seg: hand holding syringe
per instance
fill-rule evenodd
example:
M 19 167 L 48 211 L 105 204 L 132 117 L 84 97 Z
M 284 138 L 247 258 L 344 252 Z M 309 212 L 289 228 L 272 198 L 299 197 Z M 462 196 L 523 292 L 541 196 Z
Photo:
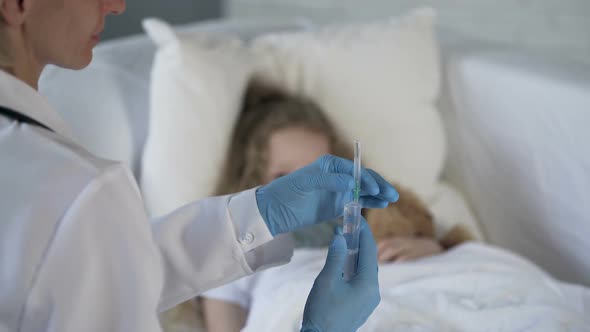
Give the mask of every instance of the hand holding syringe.
M 361 169 L 360 156 L 360 143 L 355 141 L 355 160 L 353 164 L 348 160 L 341 160 L 337 168 L 344 174 L 354 173 L 354 184 L 351 184 L 349 175 L 341 178 L 348 184 L 335 199 L 336 213 L 340 214 L 344 202 L 344 221 L 343 234 L 336 234 L 329 248 L 325 266 L 316 279 L 307 300 L 302 321 L 301 331 L 356 331 L 367 319 L 379 302 L 377 247 L 370 229 L 361 215 L 361 201 L 366 208 L 382 208 L 397 200 L 399 196 L 396 190 L 375 171 Z M 354 186 L 354 199 L 350 203 L 350 188 Z M 344 264 L 344 278 L 341 278 Z
M 343 231 L 347 246 L 347 255 L 344 267 L 344 279 L 348 281 L 352 279 L 357 272 L 358 262 L 359 239 L 359 235 L 361 224 L 361 211 L 362 207 L 359 200 L 360 196 L 361 174 L 361 152 L 360 141 L 356 140 L 354 147 L 354 177 L 355 185 L 353 195 L 354 193 L 354 198 L 352 202 L 347 203 L 344 207 L 343 222 Z

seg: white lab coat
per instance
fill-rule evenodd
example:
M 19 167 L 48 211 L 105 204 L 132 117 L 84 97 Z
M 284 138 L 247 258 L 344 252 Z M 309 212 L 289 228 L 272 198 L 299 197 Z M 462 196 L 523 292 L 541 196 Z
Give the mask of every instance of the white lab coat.
M 192 203 L 165 217 L 150 224 L 138 189 L 129 171 L 119 163 L 97 158 L 76 144 L 59 116 L 34 89 L 0 70 L 0 105 L 13 109 L 50 127 L 55 132 L 0 116 L 0 331 L 105 332 L 160 332 L 157 313 L 204 291 L 264 268 L 287 262 L 292 254 L 292 242 L 274 241 L 257 209 L 253 190 L 234 195 L 208 199 Z

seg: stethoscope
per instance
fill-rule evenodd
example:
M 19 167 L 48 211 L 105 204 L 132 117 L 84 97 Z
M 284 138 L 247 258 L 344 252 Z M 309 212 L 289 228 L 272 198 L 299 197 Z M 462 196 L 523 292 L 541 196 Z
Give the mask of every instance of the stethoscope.
M 7 117 L 15 120 L 22 123 L 25 123 L 43 128 L 49 131 L 53 132 L 53 130 L 38 121 L 27 116 L 14 110 L 1 106 L 0 107 L 0 115 L 3 115 Z

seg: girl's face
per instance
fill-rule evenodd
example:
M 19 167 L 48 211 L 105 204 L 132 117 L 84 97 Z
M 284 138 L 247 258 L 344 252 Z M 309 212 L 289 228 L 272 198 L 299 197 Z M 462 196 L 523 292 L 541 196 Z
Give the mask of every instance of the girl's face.
M 279 130 L 271 134 L 270 141 L 268 146 L 269 160 L 264 174 L 263 183 L 265 184 L 281 176 L 288 174 L 313 162 L 318 158 L 323 155 L 331 153 L 329 140 L 326 136 L 316 132 L 299 127 L 292 127 Z

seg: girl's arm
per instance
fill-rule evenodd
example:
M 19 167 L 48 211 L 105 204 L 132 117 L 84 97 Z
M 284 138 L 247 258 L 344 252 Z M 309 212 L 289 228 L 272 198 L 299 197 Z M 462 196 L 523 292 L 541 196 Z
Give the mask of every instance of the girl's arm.
M 441 245 L 434 238 L 420 237 L 396 237 L 383 240 L 378 243 L 378 258 L 380 263 L 396 261 L 407 261 L 438 254 L 444 251 Z

